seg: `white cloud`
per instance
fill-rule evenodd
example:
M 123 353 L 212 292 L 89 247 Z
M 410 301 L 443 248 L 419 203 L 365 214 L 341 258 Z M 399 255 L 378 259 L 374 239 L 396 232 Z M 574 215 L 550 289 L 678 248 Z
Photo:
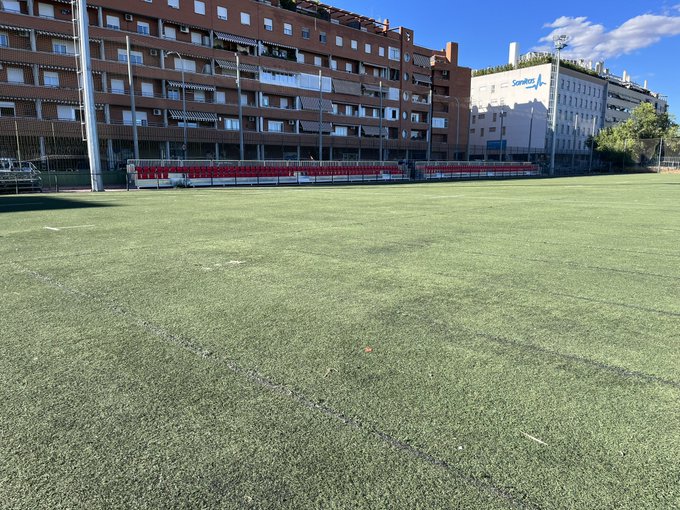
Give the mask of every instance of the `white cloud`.
M 564 54 L 566 58 L 582 58 L 597 61 L 632 53 L 640 49 L 654 45 L 664 38 L 680 35 L 680 16 L 671 15 L 643 14 L 630 19 L 614 29 L 608 31 L 604 25 L 591 22 L 587 17 L 561 17 L 544 26 L 552 29 L 549 35 L 540 39 L 540 42 L 549 44 L 533 48 L 538 51 L 545 51 L 552 49 L 552 40 L 554 35 L 565 34 L 570 37 L 569 45 Z M 680 4 L 673 6 L 680 11 Z

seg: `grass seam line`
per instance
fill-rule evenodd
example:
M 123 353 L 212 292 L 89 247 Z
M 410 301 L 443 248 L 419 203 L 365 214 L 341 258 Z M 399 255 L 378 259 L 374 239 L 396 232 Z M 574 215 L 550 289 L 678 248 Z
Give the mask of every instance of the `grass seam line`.
M 457 479 L 499 498 L 517 508 L 533 510 L 540 510 L 541 507 L 524 497 L 519 497 L 490 482 L 486 482 L 466 474 L 449 463 L 421 449 L 404 442 L 391 435 L 323 404 L 314 401 L 308 397 L 260 374 L 256 370 L 243 368 L 234 361 L 222 356 L 216 356 L 208 349 L 188 339 L 170 332 L 136 315 L 118 304 L 70 287 L 48 276 L 11 261 L 11 263 L 18 272 L 26 274 L 43 283 L 75 297 L 104 305 L 111 312 L 128 319 L 135 324 L 158 338 L 169 342 L 205 360 L 224 365 L 232 372 L 273 393 L 286 397 L 311 410 L 316 411 L 345 425 L 377 438 L 394 449 L 406 453 L 431 465 L 442 469 Z
M 429 318 L 410 312 L 404 312 L 402 315 L 429 322 L 443 327 L 450 333 L 460 332 L 462 330 L 473 335 L 489 340 L 499 345 L 516 347 L 521 350 L 528 351 L 532 351 L 550 356 L 555 358 L 572 361 L 617 375 L 627 378 L 634 378 L 675 388 L 680 390 L 680 382 L 647 373 L 609 364 L 574 354 L 566 353 L 561 352 L 524 341 L 500 336 L 482 331 L 472 329 L 460 324 L 456 326 L 460 329 L 454 330 L 452 325 L 439 319 Z

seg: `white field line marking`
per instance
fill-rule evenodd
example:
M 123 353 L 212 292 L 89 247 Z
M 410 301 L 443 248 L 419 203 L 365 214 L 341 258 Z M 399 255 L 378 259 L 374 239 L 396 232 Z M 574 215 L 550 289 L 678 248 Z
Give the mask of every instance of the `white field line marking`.
M 54 227 L 52 227 L 46 226 L 43 228 L 54 231 L 58 231 L 66 229 L 88 228 L 91 228 L 97 226 L 95 225 L 79 225 L 75 226 Z
M 520 431 L 524 436 L 538 443 L 543 445 L 548 446 L 547 443 L 546 443 L 539 439 L 524 432 Z

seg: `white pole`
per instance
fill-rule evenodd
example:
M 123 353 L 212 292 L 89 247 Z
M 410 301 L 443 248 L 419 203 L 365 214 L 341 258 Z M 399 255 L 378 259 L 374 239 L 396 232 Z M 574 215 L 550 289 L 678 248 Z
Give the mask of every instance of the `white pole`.
M 244 145 L 243 122 L 243 114 L 242 109 L 241 90 L 240 67 L 240 58 L 238 53 L 235 53 L 236 61 L 236 77 L 238 109 L 239 131 L 239 153 L 240 161 L 244 161 Z
M 320 163 L 323 158 L 322 135 L 323 107 L 322 105 L 323 101 L 322 78 L 322 72 L 323 71 L 319 70 L 319 136 L 318 140 L 319 146 L 319 153 L 318 158 Z
M 89 22 L 85 0 L 77 0 L 76 5 L 78 10 L 77 17 L 79 38 L 78 42 L 83 95 L 83 111 L 85 123 L 90 170 L 92 191 L 104 191 L 104 187 L 101 172 L 101 165 L 94 96 L 94 88 L 89 45 Z
M 379 144 L 379 161 L 383 162 L 383 83 L 380 79 L 379 86 L 380 103 L 379 120 L 380 141 Z
M 553 37 L 553 39 L 556 49 L 556 63 L 555 82 L 553 85 L 553 91 L 552 118 L 551 127 L 552 135 L 551 152 L 549 172 L 552 177 L 555 173 L 556 132 L 558 108 L 558 92 L 560 65 L 560 52 L 567 44 L 568 36 L 562 35 Z
M 126 34 L 126 47 L 128 71 L 128 82 L 130 94 L 131 114 L 133 137 L 133 154 L 135 160 L 139 160 L 139 147 L 138 138 L 137 121 L 135 101 L 134 81 L 133 79 L 131 57 L 131 51 L 130 38 Z

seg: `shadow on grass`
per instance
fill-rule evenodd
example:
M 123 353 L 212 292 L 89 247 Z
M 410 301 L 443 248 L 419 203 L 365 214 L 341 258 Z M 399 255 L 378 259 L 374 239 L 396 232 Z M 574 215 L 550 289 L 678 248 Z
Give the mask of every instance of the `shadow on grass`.
M 18 196 L 9 198 L 0 198 L 0 214 L 5 213 L 32 211 L 59 210 L 66 209 L 96 208 L 101 207 L 109 207 L 113 204 L 96 203 L 85 201 L 75 200 L 68 198 L 58 198 L 43 196 L 34 196 L 30 197 L 24 196 Z

